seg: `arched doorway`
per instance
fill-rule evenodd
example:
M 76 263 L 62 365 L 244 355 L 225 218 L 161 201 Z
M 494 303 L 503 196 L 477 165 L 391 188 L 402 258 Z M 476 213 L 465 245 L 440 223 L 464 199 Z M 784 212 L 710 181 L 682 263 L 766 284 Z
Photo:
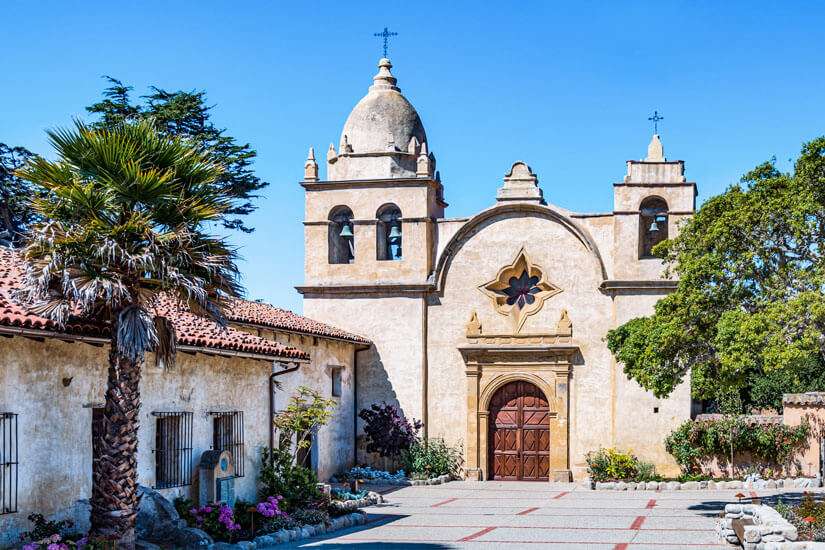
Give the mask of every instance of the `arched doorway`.
M 547 398 L 537 386 L 529 382 L 520 380 L 510 382 L 498 389 L 492 397 L 490 402 L 488 446 L 489 452 L 489 480 L 515 480 L 548 481 L 550 470 L 550 437 L 549 428 L 550 412 Z

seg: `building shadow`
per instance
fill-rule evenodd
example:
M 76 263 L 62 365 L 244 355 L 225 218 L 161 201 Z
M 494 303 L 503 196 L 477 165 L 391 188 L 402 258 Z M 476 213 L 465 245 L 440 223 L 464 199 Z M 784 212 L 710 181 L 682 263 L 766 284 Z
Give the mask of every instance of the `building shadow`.
M 755 499 L 759 500 L 762 504 L 774 506 L 780 502 L 791 505 L 798 503 L 807 494 L 803 488 L 797 491 L 765 495 L 760 495 L 756 497 L 749 496 L 741 498 L 741 504 L 749 504 Z M 732 495 L 729 499 L 708 500 L 688 507 L 688 510 L 699 511 L 701 516 L 708 517 L 718 517 L 724 513 L 725 505 L 739 503 L 740 499 Z M 815 497 L 822 493 L 813 493 Z M 752 491 L 748 489 L 748 494 Z

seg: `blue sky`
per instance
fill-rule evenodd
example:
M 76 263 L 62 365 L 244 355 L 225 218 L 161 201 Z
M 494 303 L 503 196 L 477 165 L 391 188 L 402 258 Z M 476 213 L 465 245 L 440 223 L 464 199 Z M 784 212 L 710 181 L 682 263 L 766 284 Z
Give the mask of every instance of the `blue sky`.
M 518 158 L 531 164 L 549 202 L 575 211 L 612 211 L 612 183 L 624 177 L 626 160 L 643 158 L 653 129 L 647 119 L 656 109 L 665 117 L 659 129 L 668 159 L 685 159 L 688 179 L 699 183 L 699 202 L 723 190 L 756 164 L 775 156 L 781 169 L 789 169 L 803 141 L 825 134 L 825 72 L 823 68 L 821 23 L 825 18 L 825 2 L 663 2 L 302 2 L 166 2 L 7 2 L 0 20 L 0 50 L 6 54 L 0 89 L 0 141 L 49 155 L 44 129 L 68 125 L 101 95 L 104 74 L 116 76 L 144 95 L 151 84 L 165 89 L 205 90 L 214 106 L 213 120 L 240 140 L 250 142 L 258 152 L 257 174 L 271 183 L 248 222 L 258 230 L 251 235 L 232 235 L 245 259 L 241 264 L 248 296 L 301 312 L 301 299 L 293 287 L 303 283 L 303 189 L 299 186 L 308 147 L 314 146 L 322 159 L 330 141 L 337 143 L 348 112 L 366 92 L 381 54 L 381 41 L 371 35 L 387 26 L 400 34 L 390 43 L 390 55 L 400 87 L 420 113 L 445 186 L 448 217 L 466 216 L 492 205 L 503 175 Z

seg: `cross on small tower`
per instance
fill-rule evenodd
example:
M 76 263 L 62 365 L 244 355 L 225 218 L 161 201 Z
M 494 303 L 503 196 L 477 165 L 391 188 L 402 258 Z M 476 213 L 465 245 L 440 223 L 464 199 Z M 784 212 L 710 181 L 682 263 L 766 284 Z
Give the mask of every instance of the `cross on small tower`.
M 654 115 L 652 116 L 647 119 L 654 122 L 654 134 L 658 134 L 658 123 L 659 121 L 664 119 L 664 117 L 660 116 L 657 111 L 654 111 Z
M 396 32 L 390 32 L 386 26 L 381 33 L 374 33 L 374 37 L 383 37 L 383 57 L 387 59 L 388 41 L 389 36 L 396 36 L 399 34 Z

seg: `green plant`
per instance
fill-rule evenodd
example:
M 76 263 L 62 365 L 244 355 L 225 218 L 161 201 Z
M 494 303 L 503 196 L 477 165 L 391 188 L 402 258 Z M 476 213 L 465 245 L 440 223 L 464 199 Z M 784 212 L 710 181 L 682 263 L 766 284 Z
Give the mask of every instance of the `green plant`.
M 36 513 L 32 513 L 26 518 L 35 525 L 30 531 L 24 532 L 21 536 L 21 540 L 29 540 L 38 541 L 49 538 L 54 535 L 66 536 L 70 535 L 69 531 L 74 525 L 71 520 L 46 520 L 42 514 Z
M 409 450 L 402 455 L 405 470 L 415 479 L 419 474 L 429 478 L 433 478 L 444 475 L 458 476 L 462 463 L 462 450 L 461 445 L 454 447 L 449 447 L 442 438 L 434 438 L 424 441 L 418 440 L 410 446 Z
M 636 465 L 635 481 L 641 481 L 645 482 L 650 481 L 661 481 L 661 476 L 657 474 L 655 465 L 649 462 L 639 460 Z
M 234 510 L 226 504 L 220 502 L 216 502 L 198 507 L 193 507 L 185 511 L 181 516 L 187 523 L 191 527 L 195 527 L 205 532 L 212 537 L 215 541 L 224 542 L 233 542 L 239 538 L 241 527 L 236 521 L 234 514 Z
M 292 460 L 296 460 L 300 449 L 310 449 L 312 435 L 320 427 L 327 424 L 332 417 L 332 410 L 338 405 L 334 399 L 322 397 L 319 393 L 305 386 L 301 386 L 296 389 L 298 393 L 292 396 L 286 409 L 278 413 L 274 420 L 274 427 L 279 430 L 279 450 L 290 455 Z
M 322 493 L 317 487 L 318 479 L 314 472 L 306 468 L 292 463 L 291 455 L 276 448 L 272 454 L 265 448 L 262 453 L 262 467 L 260 473 L 261 488 L 259 492 L 262 500 L 270 496 L 275 497 L 282 496 L 283 498 L 280 504 L 281 509 L 288 513 L 322 499 Z
M 697 469 L 702 461 L 714 458 L 722 460 L 731 460 L 731 453 L 749 453 L 757 460 L 781 469 L 807 440 L 809 424 L 806 418 L 799 426 L 787 426 L 783 424 L 764 424 L 749 423 L 745 417 L 735 416 L 724 421 L 707 420 L 697 421 L 686 421 L 668 435 L 665 441 L 665 448 L 687 472 Z
M 318 506 L 301 508 L 294 511 L 290 516 L 293 520 L 301 525 L 312 525 L 320 523 L 329 524 L 330 516 L 323 504 L 316 505 Z
M 638 459 L 631 453 L 623 453 L 611 448 L 601 448 L 597 451 L 592 451 L 586 455 L 586 461 L 588 465 L 588 471 L 593 481 L 623 480 L 629 480 L 637 476 Z

